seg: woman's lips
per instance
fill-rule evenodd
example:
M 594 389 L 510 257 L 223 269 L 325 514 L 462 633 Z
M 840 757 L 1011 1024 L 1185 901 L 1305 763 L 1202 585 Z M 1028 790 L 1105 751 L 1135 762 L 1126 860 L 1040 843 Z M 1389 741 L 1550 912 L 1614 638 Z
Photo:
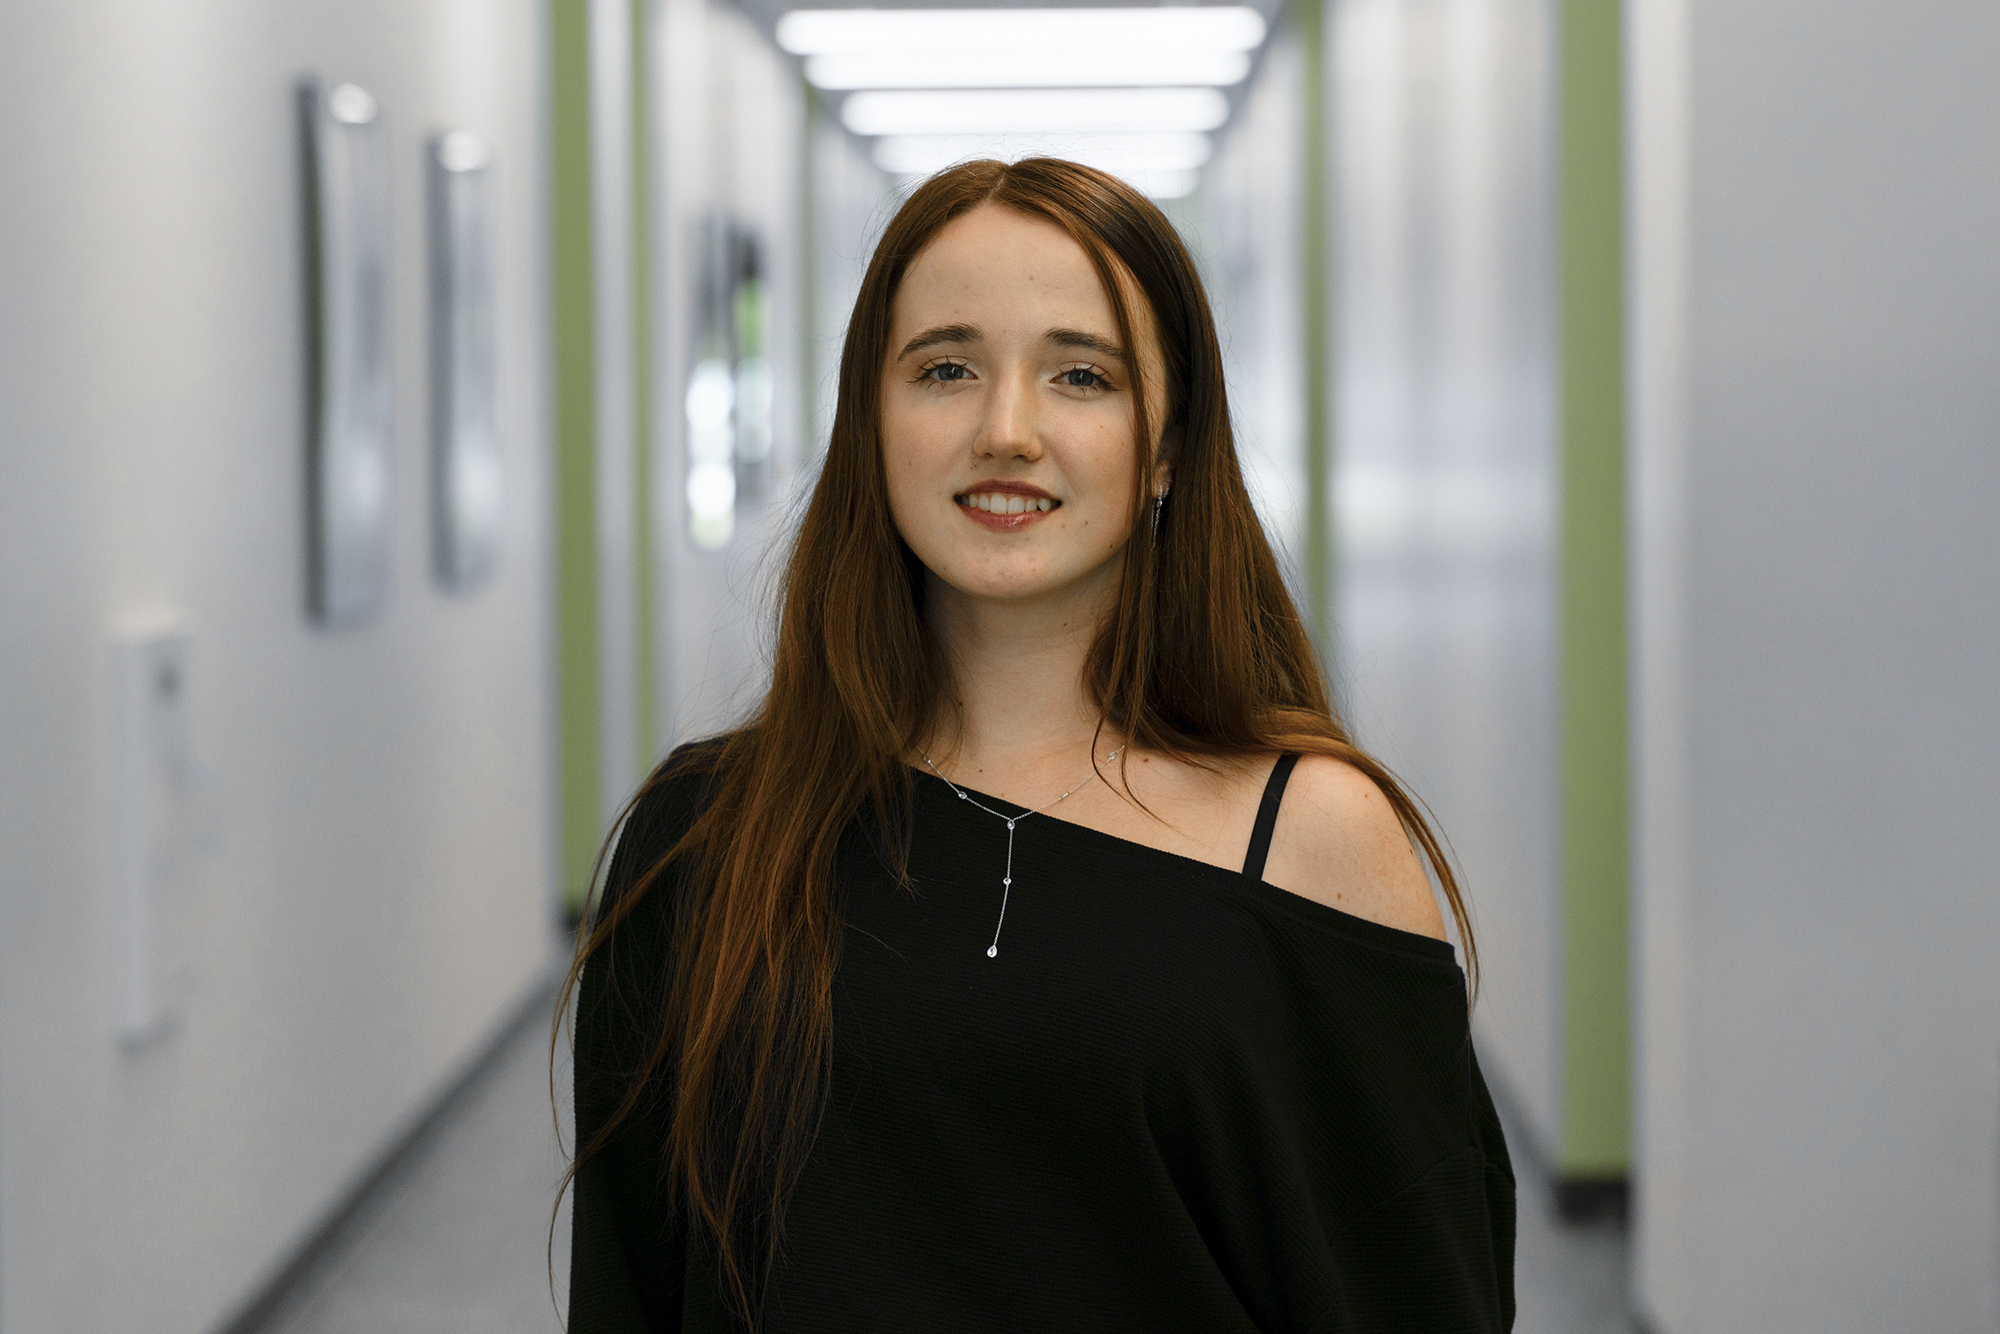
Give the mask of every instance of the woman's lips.
M 966 516 L 982 526 L 998 531 L 1015 531 L 1049 515 L 1060 507 L 1061 502 L 1048 497 L 992 492 L 974 492 L 955 497 L 957 506 Z M 1017 502 L 1023 506 L 1020 512 L 1005 512 L 1013 507 L 1009 502 Z M 981 502 L 990 505 L 991 509 L 981 508 Z

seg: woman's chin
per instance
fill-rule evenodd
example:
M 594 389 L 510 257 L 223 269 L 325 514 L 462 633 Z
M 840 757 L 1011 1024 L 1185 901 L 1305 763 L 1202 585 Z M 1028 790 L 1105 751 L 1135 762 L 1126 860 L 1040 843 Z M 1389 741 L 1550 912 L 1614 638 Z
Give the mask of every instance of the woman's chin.
M 1115 565 L 1084 571 L 1054 567 L 1044 560 L 1021 560 L 982 564 L 975 569 L 932 570 L 933 580 L 950 591 L 946 595 L 968 603 L 1014 608 L 1071 600 L 1104 592 L 1100 585 L 1115 586 Z

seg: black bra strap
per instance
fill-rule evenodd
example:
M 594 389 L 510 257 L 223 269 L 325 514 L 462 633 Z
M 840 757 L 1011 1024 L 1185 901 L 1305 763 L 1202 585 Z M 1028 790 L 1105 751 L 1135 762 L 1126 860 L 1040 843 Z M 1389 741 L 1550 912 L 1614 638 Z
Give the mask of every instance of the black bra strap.
M 1248 878 L 1261 880 L 1285 787 L 1300 756 L 1294 752 L 1280 755 L 1268 779 L 1250 841 L 1243 872 Z

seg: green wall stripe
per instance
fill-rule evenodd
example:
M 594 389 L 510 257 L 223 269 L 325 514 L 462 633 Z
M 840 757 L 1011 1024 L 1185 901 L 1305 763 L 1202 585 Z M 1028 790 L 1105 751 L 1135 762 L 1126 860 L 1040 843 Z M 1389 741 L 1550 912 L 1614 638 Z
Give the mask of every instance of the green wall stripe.
M 1335 577 L 1330 488 L 1333 447 L 1330 406 L 1335 390 L 1333 379 L 1329 249 L 1332 243 L 1327 203 L 1329 158 L 1325 15 L 1325 0 L 1299 0 L 1290 8 L 1301 55 L 1301 213 L 1303 352 L 1305 371 L 1304 452 L 1306 499 L 1304 550 L 1309 627 L 1323 654 L 1332 648 L 1331 606 Z
M 550 165 L 554 371 L 555 528 L 560 858 L 564 904 L 573 914 L 583 910 L 602 829 L 599 717 L 595 407 L 594 261 L 592 240 L 588 0 L 550 0 L 551 98 Z
M 1563 1116 L 1557 1170 L 1570 1179 L 1623 1176 L 1630 1160 L 1627 652 L 1624 451 L 1622 110 L 1620 0 L 1565 0 L 1561 6 L 1559 252 L 1561 392 L 1561 572 L 1563 976 Z

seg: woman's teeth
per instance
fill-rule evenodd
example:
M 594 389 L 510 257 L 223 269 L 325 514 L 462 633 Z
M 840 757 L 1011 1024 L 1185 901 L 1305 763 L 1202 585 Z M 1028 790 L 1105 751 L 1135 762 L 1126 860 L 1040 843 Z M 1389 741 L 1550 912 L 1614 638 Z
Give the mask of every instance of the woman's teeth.
M 958 497 L 958 503 L 987 512 L 1002 515 L 1051 510 L 1057 502 L 1050 499 L 992 493 L 976 493 Z

